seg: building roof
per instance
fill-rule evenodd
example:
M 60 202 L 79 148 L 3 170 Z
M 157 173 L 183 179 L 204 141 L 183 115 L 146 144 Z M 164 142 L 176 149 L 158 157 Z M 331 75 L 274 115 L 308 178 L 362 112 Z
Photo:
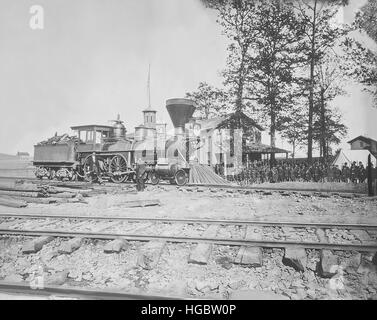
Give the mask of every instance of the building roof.
M 70 128 L 73 130 L 96 130 L 109 131 L 113 129 L 113 127 L 112 126 L 100 125 L 93 124 L 89 125 L 73 126 Z
M 255 127 L 261 131 L 264 131 L 264 128 L 261 126 L 255 121 L 241 111 L 237 111 L 226 116 L 224 120 L 218 127 L 219 128 L 235 128 L 244 127 L 248 128 L 251 127 Z
M 149 106 L 147 106 L 149 107 L 145 109 L 141 112 L 153 112 L 157 113 L 157 111 L 151 108 L 153 107 Z
M 202 119 L 197 121 L 201 126 L 201 130 L 209 130 L 217 128 L 225 119 L 225 117 L 215 117 L 217 118 L 207 119 Z
M 13 155 L 6 154 L 0 153 L 0 160 L 8 160 L 17 159 L 17 156 Z
M 259 143 L 247 143 L 245 147 L 243 152 L 248 153 L 255 153 L 274 154 L 284 153 L 286 154 L 290 152 L 286 150 L 274 147 L 274 148 L 268 145 L 263 144 Z
M 237 112 L 226 115 L 215 117 L 216 118 L 198 120 L 197 122 L 201 125 L 201 130 L 207 130 L 225 128 L 234 127 L 232 128 L 237 128 L 239 124 L 243 127 L 255 127 L 260 130 L 264 131 L 263 127 L 262 127 L 252 119 L 248 116 L 241 112 Z
M 29 156 L 31 155 L 27 152 L 17 152 L 17 156 Z
M 377 141 L 371 138 L 363 136 L 359 136 L 349 141 L 348 143 L 351 144 L 356 141 L 359 140 L 361 140 L 367 143 L 373 142 L 372 141 L 377 143 Z

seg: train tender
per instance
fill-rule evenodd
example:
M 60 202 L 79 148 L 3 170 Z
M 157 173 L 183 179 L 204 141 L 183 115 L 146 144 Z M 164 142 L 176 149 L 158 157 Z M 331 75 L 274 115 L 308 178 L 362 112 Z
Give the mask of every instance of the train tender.
M 36 176 L 41 179 L 45 177 L 51 179 L 69 180 L 84 179 L 87 181 L 92 181 L 93 177 L 92 173 L 94 165 L 99 165 L 99 170 L 103 178 L 107 178 L 116 183 L 120 183 L 131 177 L 135 174 L 134 166 L 135 162 L 134 155 L 134 150 L 132 150 L 132 141 L 126 138 L 126 130 L 119 116 L 113 126 L 95 125 L 88 125 L 71 127 L 76 133 L 76 137 L 71 137 L 67 135 L 53 137 L 34 146 L 34 159 L 33 164 L 36 168 Z M 95 152 L 97 164 L 93 164 L 93 152 Z

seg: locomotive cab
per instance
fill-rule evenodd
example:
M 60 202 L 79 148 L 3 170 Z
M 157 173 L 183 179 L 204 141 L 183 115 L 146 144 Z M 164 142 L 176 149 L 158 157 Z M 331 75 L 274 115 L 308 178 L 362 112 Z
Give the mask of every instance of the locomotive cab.
M 75 126 L 70 128 L 75 132 L 75 134 L 83 143 L 79 144 L 77 148 L 77 152 L 82 152 L 101 151 L 105 142 L 111 135 L 113 127 L 109 126 L 99 125 L 84 125 L 82 126 Z
M 70 127 L 83 142 L 77 145 L 77 153 L 80 160 L 80 169 L 78 173 L 79 177 L 83 178 L 88 181 L 92 181 L 93 177 L 93 163 L 92 154 L 95 152 L 99 167 L 101 176 L 104 180 L 109 179 L 114 182 L 120 183 L 126 180 L 130 177 L 134 175 L 134 169 L 132 165 L 134 162 L 134 153 L 131 147 L 131 143 L 126 137 L 126 129 L 118 114 L 117 120 L 112 120 L 115 122 L 113 126 L 95 125 L 89 125 Z

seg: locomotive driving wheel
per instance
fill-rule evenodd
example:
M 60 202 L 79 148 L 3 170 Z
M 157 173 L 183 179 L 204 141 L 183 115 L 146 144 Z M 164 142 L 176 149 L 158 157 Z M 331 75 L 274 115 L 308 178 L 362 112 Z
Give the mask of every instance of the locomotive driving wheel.
M 128 167 L 126 159 L 121 154 L 117 154 L 111 159 L 109 167 L 110 178 L 112 182 L 117 183 L 121 183 L 125 181 L 128 177 Z
M 178 170 L 175 175 L 175 180 L 176 184 L 180 186 L 184 186 L 188 181 L 188 178 L 186 172 L 183 170 Z

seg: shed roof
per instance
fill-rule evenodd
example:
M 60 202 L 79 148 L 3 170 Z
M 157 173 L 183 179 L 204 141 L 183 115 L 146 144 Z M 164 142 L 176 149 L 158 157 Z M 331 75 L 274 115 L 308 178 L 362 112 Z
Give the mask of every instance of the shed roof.
M 361 140 L 365 142 L 370 143 L 372 141 L 377 143 L 377 141 L 371 138 L 360 135 L 360 136 L 357 137 L 349 141 L 348 143 L 351 144 L 356 141 L 359 140 Z
M 258 123 L 242 112 L 235 112 L 230 114 L 216 117 L 209 119 L 204 119 L 196 121 L 201 124 L 201 130 L 207 130 L 225 128 L 238 128 L 239 126 L 244 127 L 255 127 L 260 130 L 264 132 L 264 128 L 258 124 Z
M 113 129 L 113 127 L 112 126 L 100 125 L 93 124 L 89 125 L 73 126 L 70 128 L 73 130 L 96 130 L 109 131 Z

